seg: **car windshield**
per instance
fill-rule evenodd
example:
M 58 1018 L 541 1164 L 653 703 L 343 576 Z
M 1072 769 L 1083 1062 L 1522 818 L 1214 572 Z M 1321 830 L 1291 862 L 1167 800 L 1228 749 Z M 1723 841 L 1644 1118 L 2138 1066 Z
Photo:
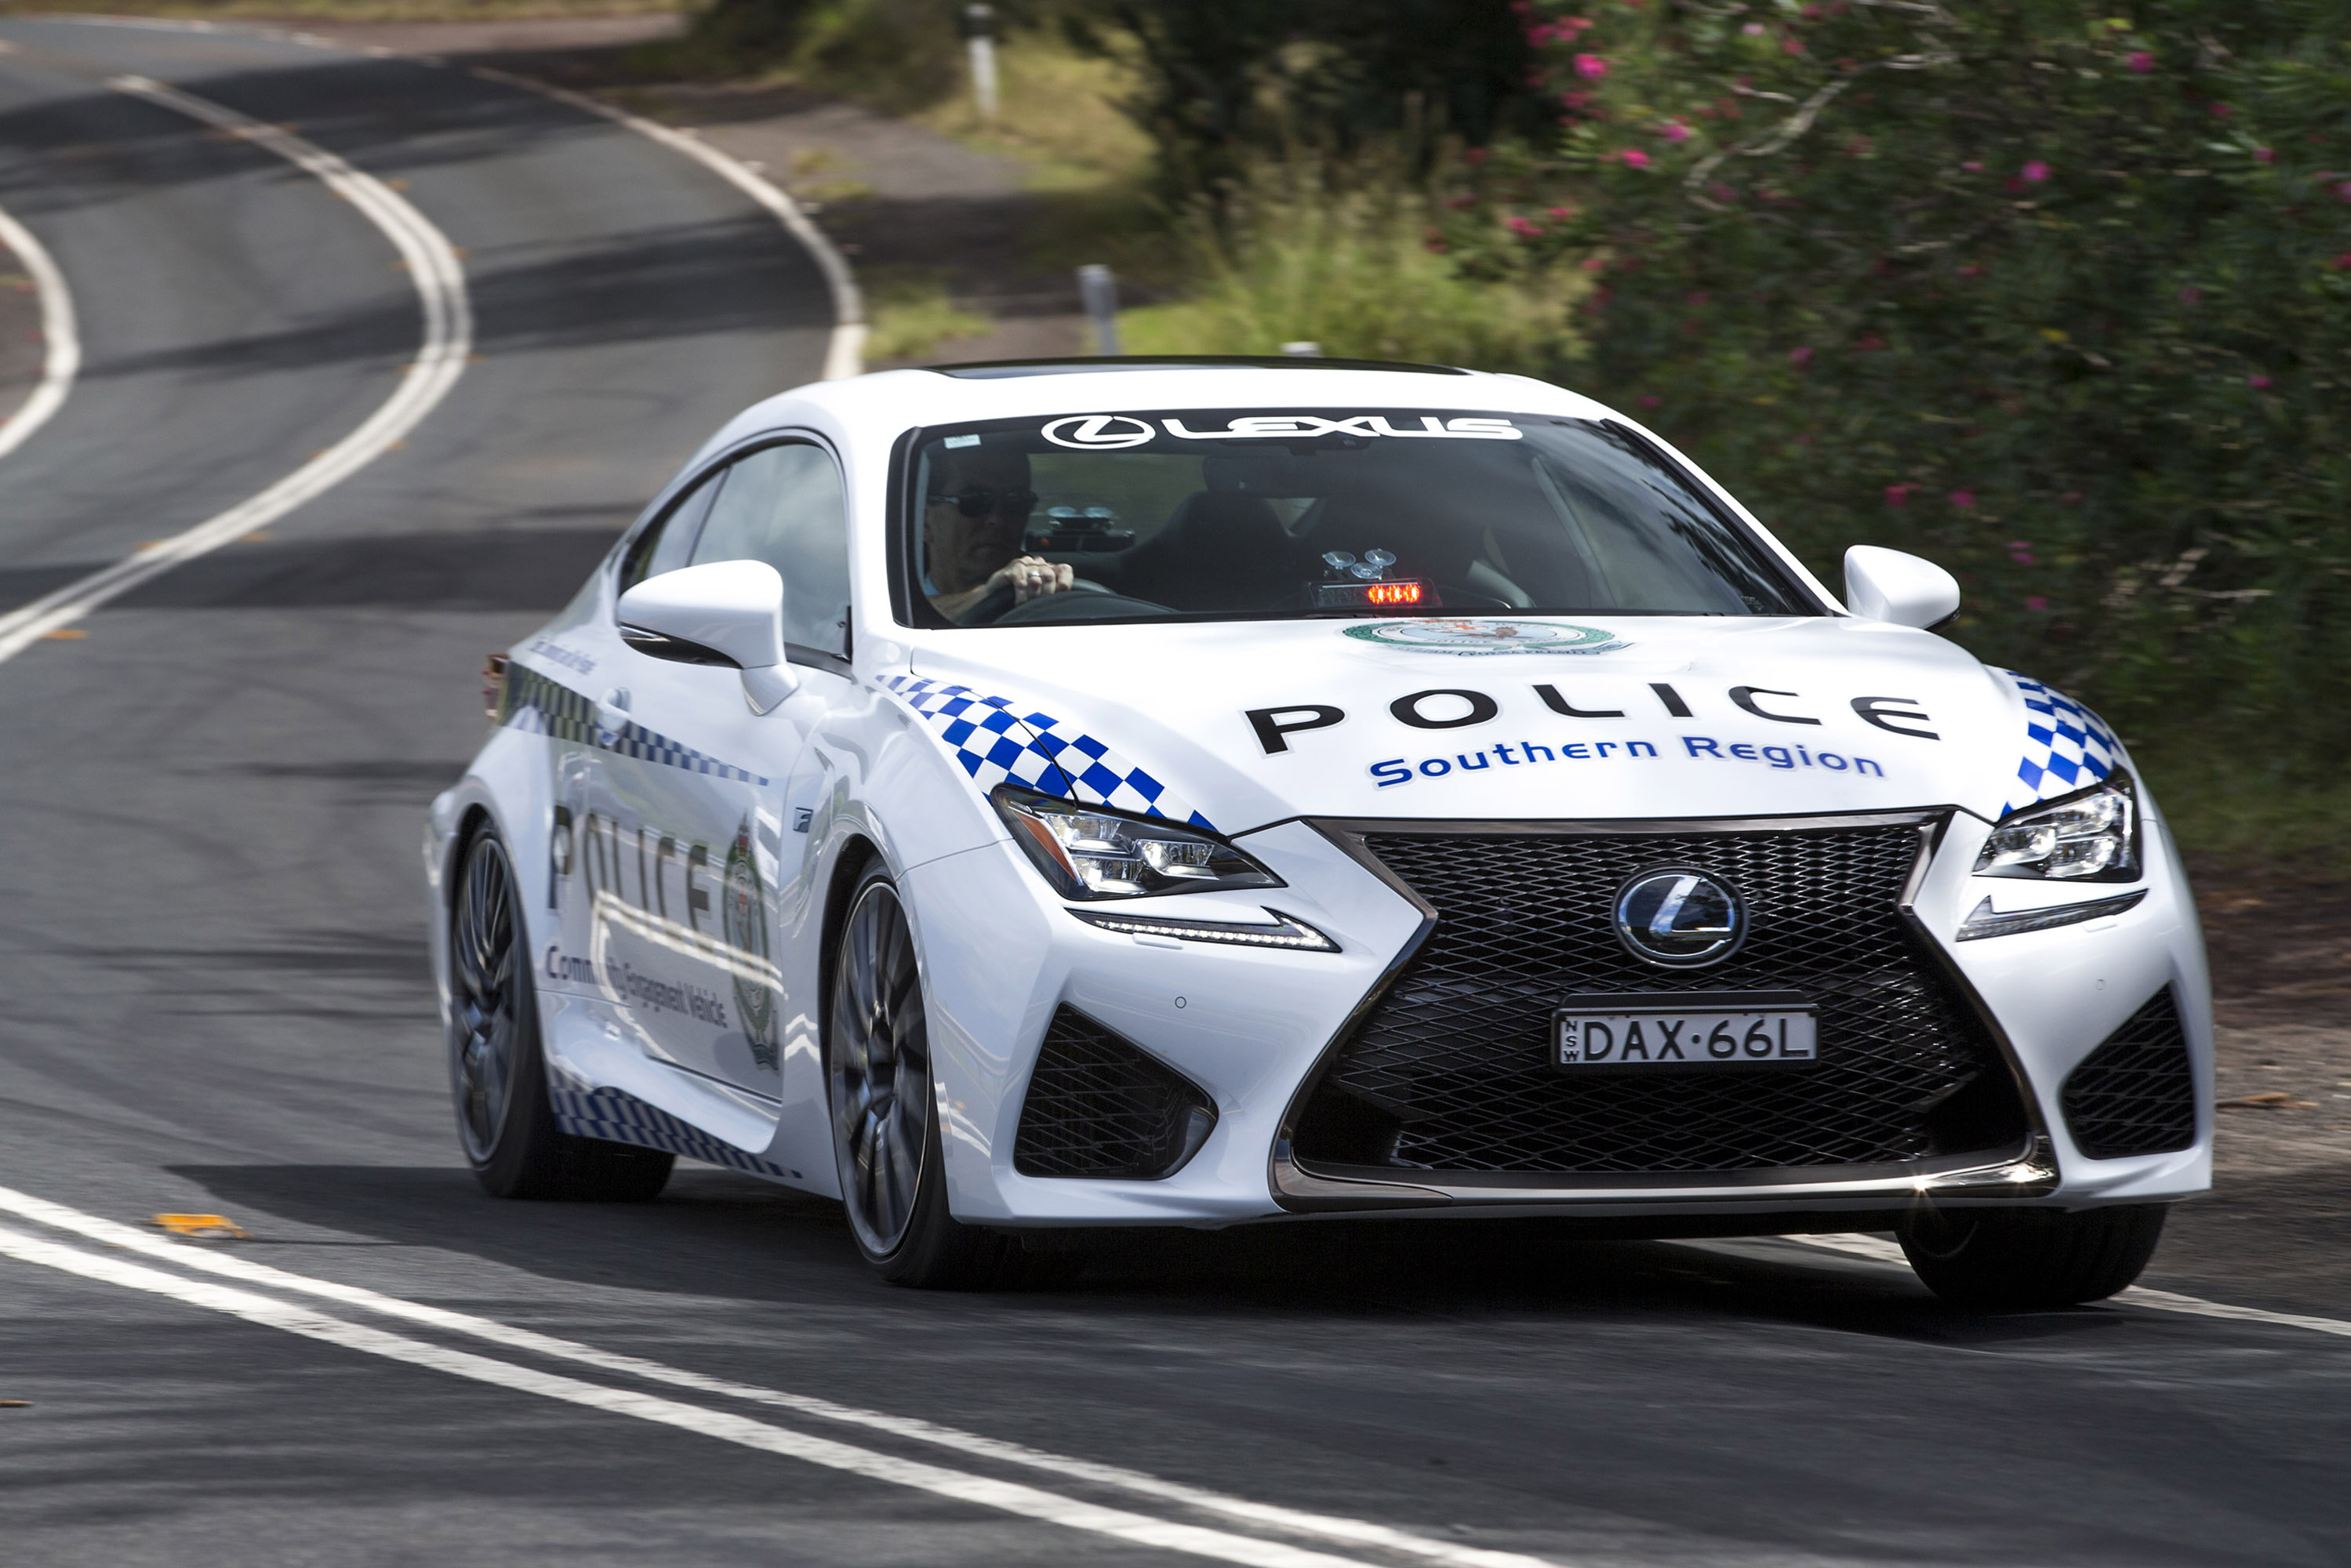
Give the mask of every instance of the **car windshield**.
M 1524 414 L 1353 409 L 1312 412 L 1229 410 L 1036 417 L 925 430 L 914 454 L 905 558 L 916 621 L 934 625 L 977 626 L 1155 620 L 1283 619 L 1336 615 L 1547 612 L 1803 616 L 1822 612 L 1765 546 L 1645 441 L 1614 423 Z

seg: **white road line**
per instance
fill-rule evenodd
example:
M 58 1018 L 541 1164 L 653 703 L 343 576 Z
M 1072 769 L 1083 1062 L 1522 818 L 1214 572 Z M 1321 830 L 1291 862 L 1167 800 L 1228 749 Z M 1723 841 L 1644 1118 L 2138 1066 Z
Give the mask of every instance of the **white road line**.
M 489 67 L 475 67 L 470 73 L 479 78 L 540 94 L 623 126 L 706 166 L 778 218 L 809 251 L 826 277 L 836 314 L 821 380 L 842 380 L 861 374 L 865 332 L 861 293 L 846 259 L 791 197 L 745 163 L 692 136 L 581 93 Z
M 81 352 L 73 300 L 63 274 L 37 237 L 4 210 L 0 210 L 0 243 L 15 253 L 36 285 L 45 344 L 45 361 L 41 380 L 26 402 L 11 415 L 0 421 L 0 458 L 17 449 L 63 406 L 80 365 Z
M 2110 1299 L 2113 1302 L 2180 1314 L 2287 1327 L 2351 1338 L 2351 1321 L 2276 1312 L 2215 1301 L 2140 1286 L 2129 1286 Z M 1782 1239 L 1908 1268 L 1907 1259 L 1896 1242 L 1862 1233 L 1786 1236 Z
M 516 1349 L 695 1391 L 755 1403 L 1062 1476 L 1352 1546 L 1381 1548 L 1460 1568 L 1553 1568 L 1547 1560 L 1442 1541 L 1373 1522 L 1259 1503 L 1114 1466 L 1061 1456 L 911 1417 L 897 1416 L 716 1377 L 351 1286 L 283 1270 L 210 1248 L 174 1240 L 0 1186 L 0 1212 L 221 1277 L 326 1299 Z
M 335 1345 L 508 1389 L 664 1425 L 847 1473 L 1127 1542 L 1260 1568 L 1373 1568 L 1359 1561 L 1097 1505 L 1020 1484 L 910 1460 L 692 1405 L 558 1375 L 367 1327 L 234 1288 L 180 1278 L 140 1264 L 106 1258 L 0 1226 L 0 1255 L 109 1284 L 141 1291 Z
M 277 154 L 314 175 L 374 223 L 397 248 L 420 299 L 423 328 L 421 348 L 390 398 L 352 432 L 265 490 L 214 517 L 0 617 L 0 662 L 11 658 L 47 633 L 69 624 L 140 584 L 276 520 L 355 474 L 413 430 L 445 396 L 463 373 L 473 345 L 473 322 L 464 276 L 455 247 L 420 212 L 380 181 L 298 136 L 149 78 L 125 76 L 110 80 L 110 87 L 174 110 Z

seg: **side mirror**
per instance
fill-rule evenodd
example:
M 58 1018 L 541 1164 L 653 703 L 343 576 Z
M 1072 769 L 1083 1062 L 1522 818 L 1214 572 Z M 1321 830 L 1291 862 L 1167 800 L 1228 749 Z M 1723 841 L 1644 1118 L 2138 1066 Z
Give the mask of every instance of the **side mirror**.
M 745 696 L 755 713 L 766 714 L 791 695 L 799 683 L 786 662 L 783 634 L 783 582 L 774 567 L 756 560 L 730 560 L 689 567 L 650 578 L 622 594 L 616 609 L 624 639 L 639 652 L 675 662 L 726 665 L 740 671 Z
M 1856 616 L 1928 630 L 1956 615 L 1961 598 L 1958 582 L 1949 571 L 1917 556 L 1878 547 L 1855 546 L 1844 556 L 1845 602 Z

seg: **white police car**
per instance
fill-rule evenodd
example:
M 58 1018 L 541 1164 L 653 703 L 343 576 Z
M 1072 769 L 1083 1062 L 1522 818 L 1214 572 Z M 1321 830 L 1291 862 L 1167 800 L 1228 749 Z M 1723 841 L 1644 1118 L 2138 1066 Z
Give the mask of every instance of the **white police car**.
M 2116 737 L 2078 704 L 1929 634 L 1959 601 L 1939 568 L 1883 549 L 1849 552 L 1843 605 L 1726 494 L 1640 426 L 1578 395 L 1521 378 L 1326 361 L 1089 362 L 896 371 L 778 395 L 733 421 L 666 488 L 559 617 L 496 662 L 496 733 L 432 812 L 426 849 L 461 1137 L 486 1186 L 499 1195 L 650 1197 L 679 1154 L 842 1198 L 859 1248 L 892 1281 L 975 1284 L 1040 1229 L 1422 1214 L 1565 1216 L 1635 1236 L 1895 1228 L 1930 1286 L 1980 1306 L 2085 1301 L 2127 1284 L 2154 1249 L 2166 1204 L 2210 1183 L 2210 1024 L 2200 940 L 2175 846 Z

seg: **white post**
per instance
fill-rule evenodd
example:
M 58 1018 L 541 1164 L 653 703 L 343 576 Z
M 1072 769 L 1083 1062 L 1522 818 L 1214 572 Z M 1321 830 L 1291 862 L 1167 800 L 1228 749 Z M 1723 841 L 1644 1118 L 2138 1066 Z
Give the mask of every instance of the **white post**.
M 1096 352 L 1103 356 L 1116 356 L 1121 352 L 1117 318 L 1116 281 L 1110 267 L 1090 263 L 1076 269 L 1081 304 L 1092 320 L 1096 339 Z
M 963 13 L 974 99 L 977 115 L 983 123 L 993 124 L 997 119 L 998 105 L 998 81 L 992 29 L 993 7 L 983 3 L 965 5 Z

